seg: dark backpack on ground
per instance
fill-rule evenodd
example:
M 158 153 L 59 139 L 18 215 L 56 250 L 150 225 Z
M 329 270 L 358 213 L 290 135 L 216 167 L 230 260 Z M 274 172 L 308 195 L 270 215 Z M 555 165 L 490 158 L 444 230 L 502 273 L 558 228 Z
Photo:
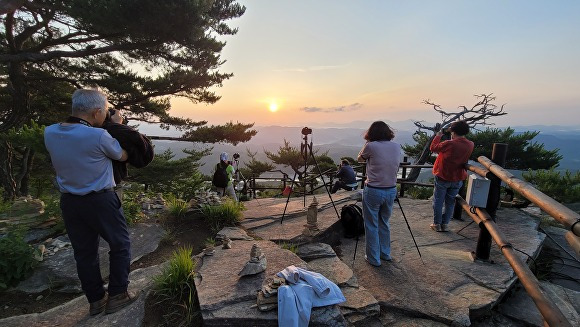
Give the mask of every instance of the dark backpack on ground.
M 227 166 L 228 165 L 224 165 L 221 163 L 217 163 L 215 171 L 212 180 L 212 184 L 217 187 L 220 188 L 226 188 L 228 184 L 229 180 L 229 178 L 226 170 Z
M 364 226 L 364 222 L 362 213 L 362 209 L 356 204 L 350 204 L 342 207 L 340 220 L 342 224 L 344 231 L 344 237 L 348 238 L 352 238 L 356 237 L 365 233 Z

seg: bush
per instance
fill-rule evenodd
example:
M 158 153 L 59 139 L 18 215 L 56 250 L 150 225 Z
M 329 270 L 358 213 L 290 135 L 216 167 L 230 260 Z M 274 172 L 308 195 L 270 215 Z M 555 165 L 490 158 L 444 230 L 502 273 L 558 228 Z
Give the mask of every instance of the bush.
M 580 202 L 580 170 L 573 174 L 573 173 L 567 170 L 563 173 L 551 169 L 549 170 L 541 170 L 524 172 L 522 176 L 528 182 L 534 185 L 539 190 L 559 202 L 566 203 Z
M 410 186 L 405 188 L 406 193 L 412 198 L 415 199 L 424 199 L 422 200 L 429 199 L 433 194 L 433 188 L 431 187 L 414 186 Z
M 188 247 L 186 248 L 181 248 L 174 252 L 171 260 L 166 268 L 162 271 L 161 275 L 154 277 L 154 296 L 158 300 L 157 305 L 159 305 L 165 313 L 164 317 L 168 325 L 191 326 L 194 319 L 199 313 L 197 310 L 198 304 L 194 279 L 196 275 L 194 271 L 196 264 L 191 258 L 192 248 Z
M 208 223 L 213 232 L 217 232 L 226 226 L 234 226 L 241 221 L 243 217 L 242 212 L 245 208 L 242 203 L 227 199 L 220 205 L 205 205 L 201 208 L 201 212 L 205 219 Z
M 24 233 L 21 229 L 17 231 L 8 232 L 6 236 L 0 239 L 0 289 L 5 289 L 28 277 L 31 272 L 37 263 L 34 257 L 35 252 L 34 248 L 25 242 L 23 237 Z
M 180 218 L 184 216 L 188 209 L 188 203 L 185 201 L 176 197 L 172 196 L 167 199 L 168 208 L 169 212 L 170 215 L 176 218 Z
M 144 217 L 144 212 L 143 214 L 141 206 L 136 200 L 136 193 L 124 191 L 123 194 L 122 206 L 124 215 L 128 225 L 132 225 L 140 220 Z

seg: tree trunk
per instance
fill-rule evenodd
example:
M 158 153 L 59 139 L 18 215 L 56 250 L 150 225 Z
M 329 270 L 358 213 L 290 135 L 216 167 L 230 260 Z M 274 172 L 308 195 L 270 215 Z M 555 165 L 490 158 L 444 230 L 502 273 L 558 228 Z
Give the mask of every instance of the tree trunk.
M 4 200 L 14 200 L 18 194 L 18 190 L 16 182 L 13 177 L 13 168 L 12 164 L 13 156 L 13 149 L 10 143 L 4 140 L 0 145 L 0 151 L 2 155 L 0 157 L 0 182 L 4 190 L 3 196 Z
M 20 127 L 28 120 L 30 112 L 29 110 L 28 88 L 25 79 L 22 63 L 15 62 L 11 62 L 8 69 L 9 77 L 7 85 L 8 90 L 12 99 L 12 108 L 5 109 L 3 110 L 9 111 L 5 117 L 5 121 L 0 124 L 0 132 L 4 132 L 14 127 Z
M 30 174 L 32 167 L 34 159 L 35 151 L 27 147 L 26 147 L 22 155 L 21 166 L 21 170 L 20 174 L 16 177 L 17 185 L 19 190 L 20 196 L 25 196 L 29 195 L 29 188 Z
M 431 154 L 430 147 L 431 144 L 435 136 L 435 134 L 433 134 L 425 145 L 420 155 L 413 164 L 417 165 L 421 165 L 424 164 Z M 406 177 L 406 181 L 413 182 L 415 182 L 419 176 L 420 172 L 421 172 L 421 168 L 411 168 L 411 169 L 407 178 Z

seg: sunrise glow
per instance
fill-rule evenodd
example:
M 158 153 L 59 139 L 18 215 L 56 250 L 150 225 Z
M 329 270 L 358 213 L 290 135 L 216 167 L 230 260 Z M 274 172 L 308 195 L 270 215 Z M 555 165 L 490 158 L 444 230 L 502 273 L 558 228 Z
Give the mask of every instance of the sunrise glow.
M 274 102 L 271 102 L 269 105 L 269 110 L 272 112 L 276 112 L 279 108 L 278 104 Z

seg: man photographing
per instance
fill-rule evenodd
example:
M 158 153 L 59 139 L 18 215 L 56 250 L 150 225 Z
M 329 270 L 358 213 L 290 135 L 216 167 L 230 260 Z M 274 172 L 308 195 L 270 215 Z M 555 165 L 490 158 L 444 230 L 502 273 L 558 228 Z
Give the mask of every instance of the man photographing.
M 343 159 L 336 174 L 336 177 L 339 178 L 334 184 L 331 191 L 332 194 L 336 193 L 339 189 L 343 189 L 349 191 L 351 191 L 357 187 L 356 177 L 355 173 L 348 160 Z
M 56 172 L 56 179 L 61 195 L 60 205 L 64 222 L 74 251 L 78 275 L 83 289 L 90 305 L 90 314 L 95 315 L 102 312 L 113 313 L 133 302 L 139 296 L 127 291 L 131 255 L 130 248 L 130 241 L 125 218 L 121 209 L 121 203 L 113 189 L 115 185 L 113 174 L 112 160 L 126 161 L 128 157 L 127 153 L 107 131 L 101 128 L 107 114 L 107 96 L 98 89 L 77 89 L 72 96 L 72 115 L 63 123 L 54 124 L 45 128 L 45 144 Z M 110 250 L 109 254 L 110 268 L 108 295 L 104 288 L 99 265 L 99 236 L 109 244 Z M 111 118 L 112 122 L 121 123 L 122 119 L 118 111 Z

